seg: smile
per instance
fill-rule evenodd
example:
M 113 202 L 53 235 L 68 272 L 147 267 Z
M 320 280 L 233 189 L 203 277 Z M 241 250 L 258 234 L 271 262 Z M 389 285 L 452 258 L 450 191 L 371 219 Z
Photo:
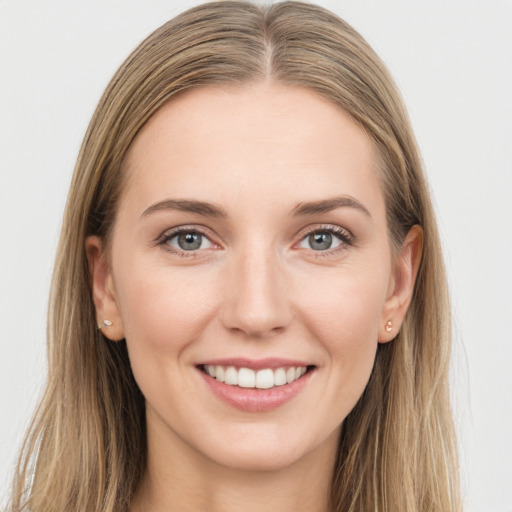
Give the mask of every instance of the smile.
M 269 358 L 261 360 L 252 360 L 240 358 L 205 361 L 195 365 L 199 374 L 209 390 L 219 399 L 230 406 L 243 411 L 254 413 L 270 411 L 285 405 L 299 395 L 318 370 L 317 366 L 303 361 L 295 361 L 277 358 Z
M 235 366 L 213 365 L 202 365 L 201 369 L 211 377 L 230 386 L 237 386 L 242 388 L 265 389 L 270 389 L 279 386 L 290 384 L 304 375 L 309 370 L 307 366 L 268 368 L 256 370 L 244 367 L 236 368 Z

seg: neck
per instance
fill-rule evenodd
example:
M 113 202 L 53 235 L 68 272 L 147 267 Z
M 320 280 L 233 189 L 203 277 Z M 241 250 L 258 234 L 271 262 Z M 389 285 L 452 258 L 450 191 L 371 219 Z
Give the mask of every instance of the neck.
M 148 462 L 145 474 L 132 503 L 131 512 L 140 512 L 148 510 L 155 512 L 173 511 L 188 512 L 233 512 L 237 511 L 252 512 L 267 510 L 275 512 L 309 512 L 313 510 L 320 512 L 327 512 L 329 508 L 331 479 L 334 465 L 338 435 L 337 431 L 312 452 L 285 467 L 268 469 L 256 469 L 232 468 L 221 465 L 199 453 L 186 443 L 176 443 L 174 438 L 170 447 L 161 432 L 148 430 Z M 171 452 L 165 448 L 172 448 Z

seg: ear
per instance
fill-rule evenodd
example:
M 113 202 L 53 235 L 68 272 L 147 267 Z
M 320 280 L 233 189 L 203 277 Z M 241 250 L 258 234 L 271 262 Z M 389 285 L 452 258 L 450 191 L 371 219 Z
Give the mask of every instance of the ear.
M 423 241 L 423 233 L 422 229 L 419 225 L 415 225 L 409 231 L 400 250 L 390 282 L 388 292 L 388 296 L 385 302 L 380 323 L 378 339 L 380 343 L 385 343 L 390 341 L 395 338 L 403 321 L 413 295 L 414 287 L 415 282 L 422 255 Z
M 92 294 L 96 312 L 97 325 L 101 330 L 104 336 L 113 341 L 124 339 L 124 331 L 113 282 L 112 274 L 105 255 L 101 239 L 97 236 L 90 236 L 86 238 L 85 245 L 91 279 Z

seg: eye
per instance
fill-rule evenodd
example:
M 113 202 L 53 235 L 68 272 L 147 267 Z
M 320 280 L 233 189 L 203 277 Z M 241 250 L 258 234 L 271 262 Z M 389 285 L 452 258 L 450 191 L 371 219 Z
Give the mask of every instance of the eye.
M 163 242 L 178 252 L 184 251 L 188 252 L 212 248 L 213 244 L 204 234 L 194 230 L 180 230 L 180 231 L 172 233 L 165 237 Z
M 298 245 L 299 248 L 308 249 L 319 252 L 335 250 L 345 245 L 351 245 L 351 237 L 349 233 L 341 228 L 335 227 L 334 226 L 313 230 L 303 238 Z

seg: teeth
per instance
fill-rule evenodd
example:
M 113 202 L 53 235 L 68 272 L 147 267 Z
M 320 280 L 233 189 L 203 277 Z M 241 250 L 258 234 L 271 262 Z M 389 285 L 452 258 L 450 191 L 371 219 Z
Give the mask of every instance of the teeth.
M 225 380 L 225 375 L 224 368 L 221 366 L 217 366 L 214 368 L 216 368 L 214 377 L 221 382 L 224 382 Z
M 278 368 L 274 373 L 274 385 L 277 386 L 283 385 L 287 383 L 286 376 L 286 371 L 282 368 Z
M 256 380 L 255 387 L 261 389 L 268 389 L 274 387 L 275 382 L 274 372 L 270 369 L 264 369 L 258 371 L 256 375 Z
M 240 368 L 238 371 L 238 386 L 246 388 L 251 388 L 255 387 L 255 373 L 253 370 L 246 368 Z
M 231 366 L 226 369 L 224 376 L 226 385 L 227 384 L 232 385 L 238 385 L 238 373 L 236 369 Z M 216 375 L 211 375 L 210 373 L 211 376 L 216 378 Z M 209 366 L 210 369 L 213 366 Z
M 246 388 L 269 389 L 278 386 L 289 384 L 298 379 L 305 374 L 307 370 L 307 366 L 270 369 L 264 369 L 256 371 L 243 367 L 238 369 L 233 366 L 226 367 L 219 365 L 204 365 L 204 371 L 213 378 L 229 385 Z

